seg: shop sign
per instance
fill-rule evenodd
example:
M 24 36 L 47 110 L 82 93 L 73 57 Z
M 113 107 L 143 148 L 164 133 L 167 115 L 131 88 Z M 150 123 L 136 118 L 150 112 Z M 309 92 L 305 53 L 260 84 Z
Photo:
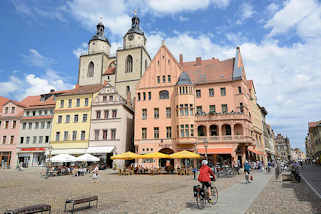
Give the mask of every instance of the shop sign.
M 21 151 L 45 151 L 45 148 L 21 148 Z

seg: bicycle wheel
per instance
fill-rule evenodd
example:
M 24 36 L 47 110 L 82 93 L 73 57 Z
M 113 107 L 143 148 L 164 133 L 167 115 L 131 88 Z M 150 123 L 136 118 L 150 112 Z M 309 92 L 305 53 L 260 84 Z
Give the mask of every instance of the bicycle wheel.
M 196 197 L 195 198 L 197 206 L 200 210 L 201 207 L 201 196 L 199 192 L 198 192 Z
M 217 186 L 212 186 L 211 189 L 211 198 L 210 196 L 212 203 L 211 201 L 211 205 L 215 205 L 217 203 L 218 199 L 218 191 L 216 187 Z

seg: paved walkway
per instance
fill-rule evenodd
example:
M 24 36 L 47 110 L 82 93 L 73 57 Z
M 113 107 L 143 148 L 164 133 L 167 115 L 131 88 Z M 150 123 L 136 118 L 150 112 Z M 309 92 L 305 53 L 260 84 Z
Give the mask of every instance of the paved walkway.
M 311 165 L 304 165 L 304 168 L 300 170 L 300 173 L 301 177 L 304 181 L 319 198 L 321 198 L 321 166 Z
M 180 214 L 192 214 L 196 213 L 205 214 L 225 213 L 234 214 L 244 214 L 249 207 L 255 199 L 264 188 L 270 179 L 274 175 L 273 171 L 269 174 L 259 172 L 254 174 L 254 181 L 249 184 L 241 183 L 235 184 L 231 187 L 220 193 L 219 191 L 219 197 L 218 202 L 215 206 L 206 208 L 202 210 L 198 209 L 194 206 L 193 208 L 187 208 L 183 210 Z

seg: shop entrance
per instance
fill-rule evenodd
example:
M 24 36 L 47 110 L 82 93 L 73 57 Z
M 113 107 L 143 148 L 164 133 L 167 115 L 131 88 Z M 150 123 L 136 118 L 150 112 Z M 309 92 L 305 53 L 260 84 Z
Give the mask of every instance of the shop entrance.
M 5 169 L 10 168 L 10 162 L 11 156 L 11 152 L 0 152 L 0 168 L 4 168 Z
M 174 159 L 159 159 L 159 167 L 168 168 L 172 168 L 170 167 L 174 168 Z M 173 150 L 168 148 L 164 148 L 164 149 L 159 150 L 160 153 L 167 154 L 169 155 L 174 153 L 174 151 Z

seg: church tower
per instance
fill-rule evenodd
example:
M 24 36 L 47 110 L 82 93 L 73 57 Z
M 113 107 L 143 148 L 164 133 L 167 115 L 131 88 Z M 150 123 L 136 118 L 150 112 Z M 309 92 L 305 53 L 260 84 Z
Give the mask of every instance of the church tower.
M 101 21 L 97 25 L 97 30 L 95 35 L 91 39 L 88 44 L 88 54 L 84 54 L 80 56 L 79 63 L 78 84 L 81 86 L 86 85 L 99 84 L 103 84 L 103 77 L 110 63 L 116 57 L 110 57 L 110 50 L 111 46 L 109 41 L 104 35 L 104 31 L 105 27 Z
M 139 17 L 135 14 L 132 18 L 132 26 L 124 36 L 123 39 L 123 48 L 118 50 L 116 54 L 117 62 L 117 70 L 115 79 L 115 83 L 118 93 L 124 97 L 131 96 L 130 98 L 132 101 L 135 94 L 137 84 L 146 70 L 151 60 L 151 59 L 145 47 L 146 43 L 146 38 L 143 31 L 140 28 L 140 21 Z

